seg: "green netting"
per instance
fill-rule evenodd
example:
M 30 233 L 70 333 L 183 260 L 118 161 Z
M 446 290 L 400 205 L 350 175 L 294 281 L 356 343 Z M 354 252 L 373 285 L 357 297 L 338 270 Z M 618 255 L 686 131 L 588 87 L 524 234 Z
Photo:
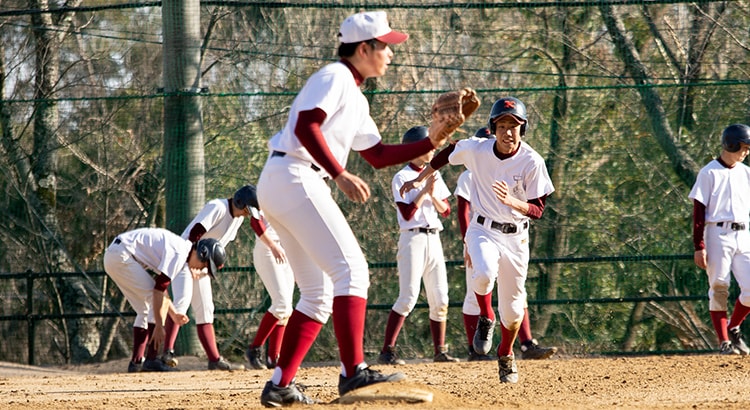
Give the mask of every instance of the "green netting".
M 364 9 L 386 9 L 393 27 L 411 34 L 408 42 L 394 47 L 394 60 L 385 76 L 367 81 L 364 89 L 386 144 L 396 143 L 406 129 L 429 122 L 429 106 L 438 93 L 466 86 L 476 88 L 484 106 L 465 125 L 459 138 L 484 125 L 492 101 L 509 93 L 525 101 L 531 117 L 527 141 L 545 157 L 556 187 L 543 218 L 532 225 L 532 262 L 528 282 L 535 335 L 572 352 L 704 350 L 716 344 L 706 312 L 704 273 L 693 266 L 690 221 L 692 209 L 687 196 L 697 169 L 717 154 L 720 130 L 732 122 L 748 122 L 750 15 L 744 2 L 703 1 L 457 2 L 224 2 L 220 1 L 94 2 L 71 8 L 52 3 L 5 0 L 0 5 L 0 128 L 2 132 L 0 188 L 0 272 L 100 272 L 102 252 L 117 233 L 142 226 L 163 226 L 178 232 L 208 199 L 230 196 L 239 186 L 256 181 L 267 155 L 266 141 L 284 124 L 290 103 L 309 75 L 336 58 L 336 34 L 343 17 Z M 114 343 L 96 330 L 108 319 L 62 320 L 67 315 L 128 311 L 117 289 L 103 277 L 41 277 L 29 288 L 25 279 L 10 277 L 0 281 L 4 318 L 22 316 L 28 300 L 34 300 L 35 314 L 54 316 L 36 327 L 37 339 L 62 341 L 54 347 L 39 343 L 37 362 L 99 360 L 126 355 L 130 318 L 120 318 Z M 354 153 L 347 168 L 369 182 L 374 197 L 365 205 L 351 203 L 334 190 L 373 267 L 368 349 L 378 350 L 388 304 L 395 300 L 396 216 L 389 185 L 396 168 L 374 170 Z M 231 269 L 215 285 L 216 308 L 224 312 L 216 324 L 222 349 L 240 356 L 266 302 L 261 283 L 252 272 L 252 231 L 247 223 L 229 250 Z M 464 346 L 459 304 L 464 290 L 458 223 L 451 217 L 442 236 L 451 278 L 450 342 L 459 353 Z M 426 310 L 418 308 L 408 321 L 399 343 L 415 356 L 430 353 Z M 26 348 L 3 345 L 0 360 L 26 357 Z M 2 320 L 0 328 L 5 336 L 24 328 L 24 321 Z M 448 168 L 442 172 L 451 189 L 461 169 Z M 323 359 L 330 349 L 318 349 L 313 357 Z M 321 343 L 332 339 L 327 325 Z M 644 257 L 681 254 L 677 259 Z

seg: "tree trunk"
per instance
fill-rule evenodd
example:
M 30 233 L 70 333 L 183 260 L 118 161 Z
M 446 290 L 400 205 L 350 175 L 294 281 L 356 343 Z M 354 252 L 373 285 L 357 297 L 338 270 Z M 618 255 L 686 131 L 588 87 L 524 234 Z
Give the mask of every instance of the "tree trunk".
M 200 70 L 201 65 L 200 4 L 198 0 L 167 0 L 162 3 L 162 14 L 164 34 L 163 43 L 164 59 L 163 63 L 165 99 L 164 104 L 164 164 L 166 188 L 167 229 L 180 234 L 205 203 L 204 178 L 205 174 L 201 99 L 199 95 L 201 87 Z M 176 348 L 183 354 L 197 354 L 200 350 L 193 320 L 179 332 Z
M 35 47 L 35 74 L 33 147 L 31 169 L 36 189 L 29 201 L 31 220 L 38 230 L 38 253 L 46 258 L 45 263 L 49 272 L 73 271 L 76 267 L 70 258 L 59 231 L 59 223 L 56 212 L 57 176 L 58 157 L 60 148 L 56 134 L 59 126 L 58 106 L 54 99 L 55 85 L 60 81 L 59 62 L 60 45 L 56 37 L 58 31 L 50 13 L 36 13 L 31 15 Z M 63 352 L 66 361 L 76 363 L 91 360 L 98 347 L 98 339 L 97 320 L 68 319 L 61 320 L 67 352 Z M 73 312 L 89 313 L 95 310 L 83 279 L 75 277 L 57 279 L 54 284 L 58 297 L 58 306 L 60 313 Z M 49 10 L 48 0 L 34 0 L 29 3 L 31 8 L 42 10 Z
M 700 167 L 678 144 L 670 126 L 661 98 L 654 87 L 650 87 L 652 80 L 645 66 L 641 61 L 638 52 L 630 39 L 625 35 L 626 30 L 622 21 L 613 11 L 610 5 L 599 5 L 601 14 L 616 49 L 626 69 L 635 82 L 643 104 L 646 109 L 656 140 L 670 161 L 674 170 L 683 183 L 689 187 L 693 185 Z

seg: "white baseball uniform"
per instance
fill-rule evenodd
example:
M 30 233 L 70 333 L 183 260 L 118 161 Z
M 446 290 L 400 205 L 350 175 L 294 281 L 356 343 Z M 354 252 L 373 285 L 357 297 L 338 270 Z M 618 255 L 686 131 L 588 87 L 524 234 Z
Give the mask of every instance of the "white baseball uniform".
M 706 248 L 707 272 L 709 284 L 709 311 L 726 311 L 732 272 L 741 290 L 738 300 L 745 306 L 750 306 L 750 233 L 749 229 L 750 197 L 750 167 L 738 162 L 733 168 L 728 168 L 715 159 L 702 168 L 688 197 L 705 205 L 705 222 L 704 239 Z
M 496 181 L 506 181 L 512 196 L 524 202 L 551 194 L 554 189 L 542 157 L 522 140 L 518 152 L 508 159 L 500 160 L 494 152 L 495 139 L 467 139 L 458 141 L 448 160 L 453 165 L 463 165 L 472 172 L 471 195 L 472 217 L 465 239 L 473 265 L 472 290 L 478 294 L 485 295 L 492 291 L 496 280 L 499 295 L 498 310 L 503 325 L 509 329 L 522 322 L 526 300 L 525 280 L 527 275 L 529 255 L 528 232 L 529 218 L 497 200 L 491 186 Z
M 196 224 L 202 225 L 207 230 L 200 239 L 209 238 L 216 239 L 225 247 L 234 240 L 238 231 L 244 220 L 244 216 L 233 217 L 230 210 L 229 199 L 213 199 L 205 204 L 204 206 L 188 225 L 181 235 L 183 239 L 189 239 L 191 231 Z M 215 307 L 213 303 L 211 277 L 203 274 L 199 279 L 193 279 L 192 297 L 189 302 L 193 309 L 196 324 L 213 323 Z M 179 309 L 187 310 L 187 306 L 179 306 Z
M 399 209 L 397 211 L 400 234 L 398 245 L 397 262 L 399 277 L 399 295 L 391 310 L 403 316 L 408 316 L 416 304 L 420 291 L 420 283 L 423 279 L 429 308 L 429 319 L 438 322 L 446 322 L 449 301 L 447 274 L 442 245 L 439 233 L 444 229 L 432 200 L 426 198 L 417 209 L 412 218 L 407 220 Z M 395 174 L 392 180 L 392 191 L 395 202 L 409 204 L 414 202 L 421 191 L 415 190 L 407 192 L 403 198 L 399 191 L 405 182 L 415 179 L 420 172 L 408 164 Z M 434 174 L 435 178 L 433 196 L 440 200 L 444 200 L 450 196 L 450 192 L 438 170 Z
M 300 292 L 300 299 L 294 309 L 324 324 L 332 313 L 333 297 L 350 295 L 366 299 L 369 285 L 369 273 L 367 261 L 344 215 L 331 195 L 330 188 L 323 179 L 327 175 L 302 145 L 294 132 L 299 112 L 320 108 L 328 115 L 321 126 L 321 131 L 334 158 L 341 166 L 345 166 L 350 150 L 360 151 L 375 146 L 382 139 L 377 127 L 369 114 L 369 104 L 356 82 L 349 68 L 340 61 L 326 66 L 311 76 L 293 102 L 286 126 L 269 141 L 271 150 L 284 155 L 271 155 L 265 165 L 258 181 L 257 192 L 260 208 L 264 210 L 266 218 L 278 233 L 292 269 Z
M 177 312 L 182 314 L 186 313 L 192 291 L 192 276 L 187 263 L 193 244 L 168 230 L 159 228 L 141 228 L 119 234 L 106 250 L 104 256 L 104 269 L 124 295 L 136 313 L 134 327 L 148 329 L 148 323 L 154 323 L 153 300 L 153 292 L 156 282 L 149 272 L 166 275 L 171 281 L 172 293 L 174 298 L 173 303 Z
M 473 268 L 467 265 L 465 268 L 466 292 L 462 308 L 462 313 L 467 315 L 478 316 L 481 312 L 476 296 L 473 291 L 472 280 L 473 272 Z M 459 176 L 457 180 L 457 184 L 453 194 L 457 197 L 460 197 L 471 203 L 470 187 L 472 180 L 472 173 L 468 170 L 464 170 Z
M 271 305 L 268 310 L 275 318 L 279 320 L 279 324 L 285 324 L 292 311 L 294 284 L 294 275 L 288 262 L 282 263 L 277 262 L 270 248 L 258 238 L 256 237 L 255 244 L 253 250 L 253 260 L 256 271 L 260 277 L 271 299 Z M 265 227 L 263 234 L 268 236 L 272 241 L 279 242 L 278 234 L 268 222 L 261 211 L 259 220 Z

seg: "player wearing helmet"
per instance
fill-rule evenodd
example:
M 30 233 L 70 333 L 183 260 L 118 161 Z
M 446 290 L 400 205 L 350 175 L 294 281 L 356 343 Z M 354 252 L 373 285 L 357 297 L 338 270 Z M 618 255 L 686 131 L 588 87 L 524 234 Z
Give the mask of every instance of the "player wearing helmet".
M 485 354 L 478 354 L 473 347 L 473 339 L 479 319 L 480 311 L 476 296 L 472 289 L 472 284 L 473 269 L 470 257 L 464 245 L 464 261 L 466 276 L 466 292 L 462 308 L 463 319 L 468 343 L 468 361 L 482 361 L 493 360 L 492 356 Z M 557 353 L 557 347 L 546 347 L 539 345 L 538 341 L 532 336 L 528 308 L 527 305 L 524 309 L 524 317 L 518 335 L 521 348 L 521 359 L 546 359 Z M 457 199 L 457 216 L 462 237 L 465 241 L 465 234 L 471 220 L 471 200 L 470 187 L 472 179 L 470 170 L 466 169 L 459 175 L 454 193 Z M 494 138 L 488 127 L 481 127 L 474 133 L 474 138 Z
M 378 359 L 381 364 L 404 364 L 395 351 L 396 340 L 406 318 L 415 306 L 420 292 L 420 282 L 424 281 L 425 291 L 429 308 L 430 328 L 434 346 L 433 361 L 438 362 L 455 362 L 459 360 L 449 355 L 445 343 L 446 324 L 449 301 L 447 273 L 440 235 L 443 227 L 438 216 L 446 217 L 451 213 L 448 199 L 450 192 L 439 172 L 434 173 L 421 190 L 412 192 L 404 196 L 398 192 L 403 183 L 414 178 L 433 157 L 434 150 L 412 160 L 403 168 L 395 174 L 392 180 L 392 191 L 397 207 L 397 217 L 399 225 L 400 237 L 398 244 L 397 262 L 399 281 L 399 295 L 390 312 L 385 332 L 384 343 Z M 428 127 L 418 126 L 408 130 L 402 137 L 402 143 L 412 143 L 428 138 Z
M 701 169 L 689 196 L 693 201 L 693 225 L 694 263 L 707 272 L 709 288 L 708 295 L 710 316 L 720 344 L 719 353 L 749 355 L 750 351 L 742 335 L 740 326 L 750 311 L 750 235 L 749 229 L 750 197 L 750 167 L 742 163 L 750 152 L 750 127 L 743 124 L 734 124 L 725 128 L 722 134 L 722 150 L 719 156 Z M 727 324 L 729 290 L 731 281 L 732 273 L 740 287 L 740 294 L 735 303 L 731 318 Z
M 497 348 L 498 374 L 501 383 L 517 383 L 518 373 L 512 347 L 522 323 L 527 299 L 525 287 L 529 257 L 529 220 L 542 217 L 546 199 L 554 190 L 542 157 L 521 139 L 527 130 L 528 121 L 525 105 L 513 96 L 498 99 L 493 105 L 488 120 L 488 129 L 497 137 L 493 139 L 471 138 L 459 141 L 438 153 L 417 178 L 404 184 L 402 193 L 421 185 L 433 172 L 448 163 L 456 165 L 463 164 L 472 174 L 471 195 L 472 217 L 464 238 L 474 271 L 471 282 L 481 312 L 472 344 L 476 354 L 487 354 L 492 346 L 492 337 L 496 321 L 492 305 L 492 294 L 497 280 L 498 308 L 500 314 L 501 342 Z
M 214 239 L 206 239 L 193 243 L 165 229 L 159 228 L 142 228 L 119 234 L 104 253 L 104 269 L 122 292 L 136 313 L 136 317 L 133 327 L 134 339 L 132 356 L 127 372 L 152 371 L 168 371 L 173 369 L 162 362 L 157 356 L 165 339 L 165 316 L 169 316 L 174 323 L 185 324 L 189 320 L 186 313 L 192 292 L 193 278 L 207 275 L 212 278 L 224 264 L 226 259 L 225 251 L 220 242 Z M 170 301 L 165 291 L 171 285 L 175 303 Z
M 232 198 L 214 199 L 208 202 L 204 206 L 183 231 L 182 238 L 195 243 L 204 238 L 211 238 L 219 241 L 225 247 L 236 238 L 237 233 L 245 218 L 251 214 L 248 202 L 251 194 L 254 195 L 254 187 L 248 186 L 243 186 L 235 192 Z M 194 277 L 191 299 L 188 301 L 195 316 L 196 326 L 199 340 L 208 358 L 208 369 L 232 371 L 237 370 L 244 370 L 244 365 L 233 364 L 220 355 L 216 341 L 215 332 L 213 324 L 215 307 L 213 301 L 211 279 L 203 275 Z M 178 362 L 174 350 L 174 346 L 180 325 L 167 319 L 166 330 L 166 341 L 161 358 L 164 363 L 171 367 L 177 366 Z

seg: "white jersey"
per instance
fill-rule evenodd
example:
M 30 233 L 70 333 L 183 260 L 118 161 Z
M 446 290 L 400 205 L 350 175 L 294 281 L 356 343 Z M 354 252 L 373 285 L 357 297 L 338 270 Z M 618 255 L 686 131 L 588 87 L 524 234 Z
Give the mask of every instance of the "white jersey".
M 456 197 L 460 197 L 464 199 L 468 202 L 471 202 L 470 187 L 472 180 L 472 173 L 468 170 L 464 170 L 459 176 L 457 180 L 456 189 L 454 190 L 454 194 Z
M 471 195 L 472 212 L 498 222 L 512 222 L 518 224 L 528 220 L 528 217 L 501 203 L 496 197 L 492 189 L 492 184 L 496 181 L 505 181 L 509 187 L 512 196 L 524 202 L 550 194 L 555 191 L 542 157 L 525 142 L 521 142 L 518 152 L 508 159 L 500 160 L 494 153 L 495 139 L 473 139 L 469 138 L 457 142 L 454 150 L 449 157 L 449 162 L 454 165 L 463 165 L 472 172 Z
M 700 170 L 695 183 L 688 197 L 698 201 L 706 206 L 705 223 L 724 222 L 748 222 L 750 211 L 750 167 L 738 162 L 733 168 L 724 167 L 718 160 L 713 160 Z
M 195 225 L 200 223 L 206 230 L 205 234 L 200 238 L 210 238 L 218 240 L 224 248 L 236 238 L 237 233 L 245 218 L 243 216 L 233 217 L 230 210 L 229 199 L 215 199 L 208 202 L 196 216 L 188 225 L 181 235 L 183 239 L 189 239 L 190 232 Z
M 321 125 L 321 131 L 334 159 L 345 168 L 350 151 L 363 151 L 375 145 L 382 140 L 379 131 L 369 113 L 369 103 L 357 84 L 349 68 L 341 61 L 326 66 L 311 76 L 295 98 L 290 110 L 288 120 L 284 128 L 271 138 L 269 146 L 272 151 L 279 151 L 291 156 L 313 163 L 320 167 L 300 142 L 294 132 L 299 112 L 320 108 L 326 113 L 326 118 Z
M 421 205 L 416 211 L 412 219 L 406 221 L 401 212 L 397 209 L 398 222 L 400 227 L 400 231 L 407 231 L 414 228 L 436 228 L 442 232 L 443 226 L 439 218 L 438 213 L 431 200 L 426 198 Z M 412 190 L 407 192 L 403 198 L 399 192 L 405 182 L 413 180 L 419 175 L 419 171 L 415 170 L 411 165 L 408 164 L 393 176 L 392 183 L 392 190 L 394 201 L 409 204 L 415 201 L 421 190 Z M 451 194 L 439 171 L 433 173 L 437 179 L 435 182 L 434 193 L 435 198 L 442 200 L 448 198 Z
M 175 278 L 186 266 L 189 255 L 193 245 L 192 243 L 165 229 L 157 228 L 141 228 L 122 233 L 117 236 L 122 246 L 145 268 L 165 275 L 171 279 Z

